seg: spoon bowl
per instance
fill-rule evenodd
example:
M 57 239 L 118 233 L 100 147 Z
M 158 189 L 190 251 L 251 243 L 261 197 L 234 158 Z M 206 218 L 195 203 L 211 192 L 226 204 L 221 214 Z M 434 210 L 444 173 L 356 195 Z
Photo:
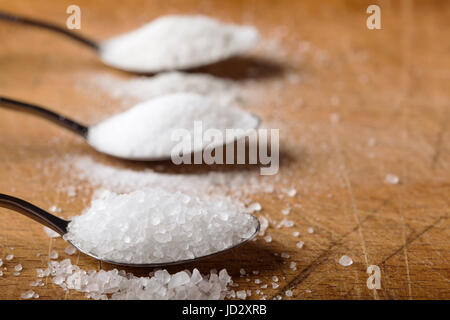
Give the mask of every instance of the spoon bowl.
M 67 229 L 71 221 L 63 219 L 52 214 L 24 200 L 8 195 L 0 193 L 0 207 L 12 210 L 20 213 L 28 217 L 53 230 L 62 236 L 63 236 L 67 233 Z M 215 256 L 240 246 L 255 238 L 259 231 L 260 227 L 259 220 L 253 215 L 249 214 L 252 218 L 255 225 L 255 231 L 251 236 L 232 246 L 220 251 L 190 259 L 175 261 L 153 263 L 135 264 L 125 262 L 103 259 L 91 253 L 86 251 L 67 240 L 72 245 L 79 251 L 97 260 L 116 265 L 127 267 L 138 267 L 146 268 L 159 267 L 189 263 Z

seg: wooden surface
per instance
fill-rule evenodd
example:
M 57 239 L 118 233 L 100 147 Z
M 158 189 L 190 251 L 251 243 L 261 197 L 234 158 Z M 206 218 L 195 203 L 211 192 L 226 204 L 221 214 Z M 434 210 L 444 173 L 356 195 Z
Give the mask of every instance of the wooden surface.
M 450 299 L 449 205 L 450 199 L 450 3 L 446 1 L 133 1 L 122 2 L 77 0 L 82 12 L 82 33 L 99 40 L 132 29 L 160 15 L 170 13 L 203 13 L 228 21 L 253 24 L 259 28 L 266 44 L 275 43 L 272 49 L 264 49 L 247 59 L 238 59 L 202 70 L 244 82 L 250 78 L 259 90 L 260 102 L 245 106 L 262 117 L 266 127 L 279 128 L 281 133 L 281 182 L 271 178 L 276 187 L 275 193 L 254 195 L 250 198 L 263 204 L 261 214 L 277 221 L 282 220 L 281 210 L 289 204 L 293 210 L 287 218 L 295 222 L 295 227 L 276 229 L 272 224 L 267 233 L 275 239 L 270 244 L 261 239 L 229 253 L 199 263 L 169 268 L 170 272 L 197 267 L 205 273 L 211 268 L 227 268 L 241 288 L 256 290 L 255 278 L 269 284 L 265 292 L 269 299 L 291 288 L 295 299 Z M 56 35 L 0 21 L 0 94 L 44 105 L 91 124 L 119 109 L 111 100 L 103 99 L 78 89 L 79 74 L 101 72 L 123 77 L 129 76 L 103 66 L 91 51 Z M 55 204 L 63 209 L 61 216 L 68 217 L 77 214 L 88 205 L 92 188 L 86 181 L 80 186 L 87 191 L 71 199 L 60 188 L 69 178 L 54 167 L 63 162 L 66 154 L 85 154 L 96 160 L 113 165 L 118 163 L 92 151 L 80 139 L 40 119 L 0 109 L 0 192 L 23 198 L 45 208 Z M 0 299 L 18 299 L 35 278 L 35 269 L 46 267 L 50 250 L 57 249 L 61 256 L 66 245 L 61 239 L 51 241 L 37 223 L 11 211 L 0 209 L 0 259 L 13 252 L 13 261 L 3 263 L 8 269 L 0 279 Z M 32 16 L 64 24 L 67 17 L 65 10 L 74 1 L 0 1 L 0 9 Z M 47 286 L 36 289 L 42 299 L 83 299 L 83 294 L 65 292 L 47 280 Z M 367 5 L 378 3 L 382 11 L 382 30 L 369 31 L 365 25 Z M 381 268 L 381 290 L 368 290 L 366 269 L 371 264 Z M 85 269 L 114 268 L 78 254 L 71 259 Z M 261 274 L 251 276 L 251 283 L 238 276 L 241 266 L 247 270 L 259 270 Z M 336 262 L 345 253 L 354 259 L 353 266 L 343 267 Z M 389 172 L 401 178 L 398 185 L 385 184 L 384 179 Z M 296 188 L 298 192 L 294 198 L 284 197 L 281 189 L 287 186 Z M 273 274 L 281 279 L 279 288 L 273 290 L 270 285 Z M 20 277 L 13 276 L 13 265 L 24 265 Z M 273 254 L 287 251 L 292 257 L 286 260 Z M 294 246 L 298 239 L 306 242 L 302 250 Z M 127 270 L 145 276 L 150 270 Z M 296 261 L 297 271 L 289 268 L 289 261 Z M 299 239 L 292 236 L 292 231 L 300 231 Z M 314 228 L 314 234 L 306 233 L 309 226 Z M 124 168 L 135 164 L 119 162 Z

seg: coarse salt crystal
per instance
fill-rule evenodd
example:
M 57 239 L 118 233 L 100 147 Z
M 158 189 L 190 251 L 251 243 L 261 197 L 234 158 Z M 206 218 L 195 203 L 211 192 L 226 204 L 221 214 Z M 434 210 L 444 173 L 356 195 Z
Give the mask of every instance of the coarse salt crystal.
M 22 271 L 23 268 L 21 264 L 19 264 L 15 266 L 14 269 L 14 270 L 18 272 L 21 271 Z
M 314 229 L 311 227 L 310 226 L 307 230 L 307 231 L 309 234 L 313 234 L 314 233 Z
M 265 236 L 264 239 L 265 241 L 269 243 L 272 242 L 272 237 L 268 235 L 269 236 Z
M 293 295 L 293 294 L 292 290 L 286 290 L 285 295 L 288 297 L 292 297 Z
M 72 255 L 76 253 L 77 251 L 77 250 L 74 246 L 70 245 L 68 246 L 64 249 L 64 252 L 69 255 Z
M 301 249 L 302 247 L 303 249 L 304 243 L 303 241 L 302 241 L 300 241 L 296 243 L 296 246 Z
M 30 299 L 34 297 L 35 292 L 33 290 L 29 290 L 21 294 L 21 298 L 24 299 Z
M 399 183 L 399 179 L 398 176 L 391 174 L 387 174 L 384 181 L 386 182 L 384 183 L 393 184 L 397 184 Z
M 57 259 L 59 256 L 57 251 L 56 250 L 52 250 L 49 255 L 49 258 L 55 260 L 53 259 Z
M 48 236 L 48 237 L 53 238 L 61 237 L 60 236 L 60 234 L 49 228 L 45 226 L 43 228 L 45 232 Z
M 12 254 L 10 254 L 6 256 L 5 259 L 5 260 L 10 261 L 14 258 L 14 255 Z
M 257 211 L 261 211 L 262 207 L 260 203 L 256 202 L 257 203 L 253 203 L 248 206 L 248 211 L 251 213 Z
M 343 266 L 349 266 L 353 264 L 353 260 L 348 256 L 347 255 L 343 255 L 339 260 L 339 264 Z

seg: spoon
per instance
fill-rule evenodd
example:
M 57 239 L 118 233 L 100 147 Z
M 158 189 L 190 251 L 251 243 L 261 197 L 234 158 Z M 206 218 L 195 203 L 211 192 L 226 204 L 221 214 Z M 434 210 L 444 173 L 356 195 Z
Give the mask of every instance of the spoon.
M 9 109 L 33 114 L 46 119 L 75 133 L 83 137 L 88 144 L 98 152 L 117 158 L 128 160 L 143 161 L 162 161 L 171 159 L 171 155 L 169 151 L 167 154 L 159 154 L 156 156 L 143 156 L 139 157 L 125 156 L 115 153 L 106 151 L 95 144 L 89 138 L 90 127 L 73 120 L 55 112 L 40 106 L 0 96 L 0 106 Z M 260 121 L 258 116 L 251 114 L 255 121 L 255 127 L 259 127 Z M 202 150 L 195 150 L 196 153 Z M 236 137 L 237 141 L 240 137 Z
M 30 203 L 18 198 L 8 195 L 0 193 L 0 207 L 16 211 L 28 217 L 53 230 L 62 236 L 64 236 L 67 232 L 67 228 L 71 221 L 60 218 Z M 95 259 L 112 264 L 130 267 L 160 267 L 164 266 L 189 263 L 214 256 L 235 248 L 255 238 L 259 231 L 260 227 L 259 221 L 254 215 L 249 214 L 253 219 L 256 227 L 254 233 L 248 238 L 243 240 L 239 243 L 223 250 L 191 259 L 158 263 L 142 264 L 132 264 L 119 261 L 114 261 L 103 259 L 74 245 L 73 243 L 69 242 L 81 252 Z
M 178 43 L 178 49 L 166 48 L 160 45 L 156 47 L 163 49 L 156 58 L 148 58 L 148 54 L 156 52 L 156 50 L 148 47 L 148 44 L 160 41 L 160 37 L 153 34 L 153 38 L 143 38 L 136 41 L 131 34 L 142 33 L 142 28 L 99 42 L 93 40 L 74 32 L 68 30 L 64 27 L 43 21 L 38 20 L 0 11 L 0 20 L 4 20 L 30 26 L 46 29 L 58 33 L 78 42 L 94 50 L 100 58 L 104 64 L 116 69 L 136 73 L 147 74 L 176 69 L 190 69 L 212 64 L 242 53 L 250 48 L 257 40 L 259 36 L 257 30 L 251 27 L 247 27 L 230 25 L 229 30 L 240 30 L 240 33 L 233 36 L 228 35 L 228 42 L 235 41 L 237 44 L 235 48 L 225 48 L 223 52 L 219 52 L 213 48 L 201 48 L 193 41 L 183 38 L 179 40 L 185 43 Z M 175 55 L 173 63 L 161 62 L 157 60 L 162 56 L 166 57 L 170 54 L 178 54 L 177 51 L 190 52 L 201 51 L 209 53 L 204 57 L 198 54 L 186 60 Z M 142 51 L 141 57 L 151 60 L 150 64 L 141 61 L 142 58 L 135 62 L 124 61 L 122 56 L 125 52 L 129 55 Z M 186 30 L 186 26 L 193 25 L 187 22 L 179 24 L 171 30 L 173 41 L 179 41 L 176 37 L 178 33 Z M 215 21 L 206 17 L 201 19 Z M 160 24 L 154 28 L 156 29 L 160 28 Z M 181 16 L 177 18 L 182 20 Z M 149 28 L 146 24 L 145 28 Z

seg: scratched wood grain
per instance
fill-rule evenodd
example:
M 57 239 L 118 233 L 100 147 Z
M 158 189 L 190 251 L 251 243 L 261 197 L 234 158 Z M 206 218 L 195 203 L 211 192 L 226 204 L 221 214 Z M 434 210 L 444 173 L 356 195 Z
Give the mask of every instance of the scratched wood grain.
M 281 180 L 267 180 L 276 185 L 274 194 L 253 194 L 252 199 L 263 204 L 261 213 L 277 221 L 282 219 L 281 211 L 289 204 L 293 210 L 288 218 L 295 222 L 295 227 L 277 229 L 272 226 L 266 232 L 275 239 L 270 244 L 260 239 L 229 253 L 193 264 L 169 268 L 170 272 L 197 267 L 204 272 L 212 268 L 227 268 L 241 289 L 258 290 L 257 278 L 270 285 L 265 291 L 270 299 L 292 288 L 294 299 L 450 299 L 449 205 L 450 193 L 450 54 L 450 3 L 446 1 L 169 1 L 64 1 L 34 0 L 12 1 L 0 0 L 0 9 L 33 16 L 61 24 L 65 23 L 67 6 L 76 2 L 82 9 L 82 32 L 98 40 L 135 28 L 164 13 L 203 13 L 228 21 L 251 23 L 260 29 L 265 39 L 277 39 L 278 43 L 272 53 L 233 61 L 205 68 L 200 71 L 244 81 L 253 78 L 261 87 L 262 102 L 247 107 L 262 117 L 266 126 L 281 129 Z M 117 110 L 117 101 L 81 91 L 83 75 L 105 73 L 125 78 L 129 75 L 104 67 L 90 50 L 57 36 L 0 21 L 0 94 L 45 105 L 90 124 Z M 103 163 L 133 168 L 138 164 L 120 162 L 98 155 L 71 134 L 35 118 L 0 109 L 0 192 L 18 196 L 45 208 L 55 204 L 63 209 L 61 216 L 68 217 L 77 214 L 88 204 L 92 188 L 86 181 L 77 186 L 86 191 L 72 198 L 60 190 L 60 185 L 69 178 L 55 168 L 54 163 L 63 163 L 65 154 L 85 154 Z M 0 299 L 18 299 L 35 278 L 35 269 L 46 266 L 49 252 L 55 248 L 64 259 L 65 243 L 60 239 L 50 240 L 39 225 L 16 213 L 0 208 L 0 255 L 7 269 L 0 279 Z M 65 292 L 46 278 L 46 286 L 35 289 L 42 299 L 84 299 L 83 293 Z M 365 26 L 365 9 L 372 3 L 380 4 L 382 12 L 382 30 L 370 31 Z M 369 290 L 366 285 L 368 265 L 378 265 L 381 270 L 381 290 Z M 84 269 L 114 268 L 81 255 L 71 256 L 72 261 Z M 299 191 L 294 198 L 281 197 L 285 182 Z M 250 282 L 238 276 L 241 266 L 247 270 L 259 270 L 261 274 L 249 276 Z M 345 253 L 354 259 L 353 266 L 341 267 L 337 261 Z M 398 186 L 383 183 L 387 173 L 396 174 L 400 179 Z M 24 266 L 19 277 L 13 276 L 13 266 L 19 263 Z M 272 275 L 280 277 L 279 288 L 271 289 Z M 287 260 L 273 254 L 287 251 L 291 257 Z M 146 275 L 150 270 L 129 270 L 138 275 Z M 15 258 L 7 263 L 3 257 L 12 252 Z M 298 240 L 306 242 L 303 250 L 295 247 Z M 296 261 L 297 271 L 289 268 L 289 261 Z M 292 231 L 300 231 L 299 239 L 292 236 Z M 306 233 L 309 226 L 314 228 L 314 234 Z

